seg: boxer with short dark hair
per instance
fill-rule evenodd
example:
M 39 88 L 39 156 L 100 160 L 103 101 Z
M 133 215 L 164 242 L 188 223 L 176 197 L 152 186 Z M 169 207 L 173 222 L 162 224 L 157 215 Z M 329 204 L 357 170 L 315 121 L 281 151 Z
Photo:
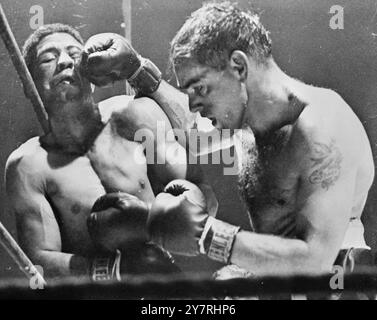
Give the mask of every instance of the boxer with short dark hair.
M 20 146 L 9 156 L 6 166 L 6 191 L 15 214 L 19 242 L 34 264 L 42 265 L 46 278 L 77 275 L 90 277 L 95 280 L 119 278 L 122 273 L 163 273 L 178 272 L 178 268 L 172 263 L 171 255 L 155 244 L 150 244 L 146 228 L 149 209 L 156 193 L 160 192 L 169 181 L 179 178 L 188 178 L 200 184 L 203 177 L 199 169 L 187 165 L 185 150 L 175 141 L 156 140 L 157 121 L 162 123 L 167 131 L 171 128 L 169 120 L 156 103 L 148 98 L 135 99 L 130 96 L 117 96 L 97 103 L 93 101 L 91 83 L 82 75 L 80 65 L 84 44 L 78 32 L 67 25 L 55 24 L 43 26 L 33 33 L 25 43 L 24 56 L 49 117 L 50 132 L 40 137 L 35 137 Z M 141 141 L 134 141 L 135 132 L 140 129 L 146 130 L 154 146 L 154 159 L 164 159 L 158 163 L 147 158 Z
M 342 98 L 334 91 L 305 84 L 285 74 L 272 58 L 271 39 L 255 13 L 242 10 L 234 3 L 207 3 L 188 18 L 171 43 L 171 59 L 179 87 L 188 95 L 190 110 L 210 119 L 216 129 L 242 129 L 240 136 L 235 135 L 237 152 L 242 160 L 239 175 L 239 189 L 248 209 L 254 232 L 246 231 L 213 218 L 185 192 L 159 195 L 153 205 L 148 220 L 149 232 L 156 241 L 172 252 L 189 255 L 205 254 L 212 259 L 246 269 L 237 275 L 253 274 L 257 275 L 272 274 L 290 275 L 299 273 L 312 274 L 330 271 L 340 251 L 352 248 L 369 249 L 364 240 L 361 216 L 374 176 L 374 164 L 369 141 L 361 122 Z M 91 65 L 89 55 L 87 72 L 92 80 L 104 83 L 112 80 L 104 69 L 129 79 L 135 90 L 154 99 L 166 113 L 174 127 L 188 129 L 185 117 L 185 98 L 160 78 L 159 73 L 124 40 L 119 40 L 109 52 L 98 53 Z M 174 225 L 180 232 L 170 229 L 172 217 L 176 218 Z M 102 78 L 95 73 L 102 68 Z M 111 51 L 112 60 L 105 59 Z M 89 42 L 102 42 L 97 38 Z M 232 267 L 223 271 L 237 269 Z

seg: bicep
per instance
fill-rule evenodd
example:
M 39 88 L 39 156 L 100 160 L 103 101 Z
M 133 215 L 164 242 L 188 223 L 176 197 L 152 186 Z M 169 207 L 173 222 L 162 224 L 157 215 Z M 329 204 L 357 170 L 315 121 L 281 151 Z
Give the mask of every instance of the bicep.
M 28 252 L 35 252 L 43 250 L 50 251 L 61 251 L 61 244 L 60 231 L 55 217 L 51 207 L 47 200 L 42 196 L 35 196 L 31 197 L 27 196 L 24 200 L 29 201 L 28 206 L 19 207 L 15 209 L 18 237 L 21 244 Z
M 323 171 L 319 177 L 313 178 L 313 173 L 318 174 L 313 170 L 308 170 L 307 174 L 302 177 L 303 202 L 298 213 L 299 215 L 299 228 L 302 232 L 302 237 L 307 243 L 312 257 L 319 260 L 323 266 L 328 266 L 332 265 L 341 247 L 349 222 L 351 216 L 354 187 L 356 174 L 356 170 L 345 162 L 339 163 L 338 169 L 333 167 L 334 171 L 327 171 L 322 167 Z
M 34 256 L 43 250 L 52 251 L 61 251 L 61 241 L 59 228 L 52 208 L 45 196 L 43 192 L 36 184 L 37 179 L 21 172 L 14 168 L 7 169 L 6 178 L 6 189 L 8 197 L 10 201 L 11 208 L 15 215 L 18 237 L 21 246 L 30 256 Z
M 128 113 L 129 121 L 133 122 L 138 133 L 137 138 L 138 142 L 143 141 L 148 165 L 150 166 L 154 173 L 154 177 L 160 180 L 161 183 L 165 184 L 174 179 L 185 178 L 187 169 L 187 159 L 186 151 L 178 142 L 179 139 L 185 139 L 185 135 L 183 131 L 173 131 L 172 127 L 167 117 L 158 105 L 152 100 L 145 98 L 135 100 L 133 104 L 129 106 Z

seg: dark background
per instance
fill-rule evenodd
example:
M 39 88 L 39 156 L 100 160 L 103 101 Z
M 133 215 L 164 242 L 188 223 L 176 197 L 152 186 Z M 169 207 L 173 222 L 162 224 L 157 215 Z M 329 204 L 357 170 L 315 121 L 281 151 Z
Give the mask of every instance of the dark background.
M 339 0 L 335 1 L 317 0 L 262 0 L 248 1 L 238 1 L 245 5 L 252 5 L 261 15 L 262 22 L 271 32 L 273 43 L 273 54 L 280 67 L 290 75 L 311 84 L 334 89 L 349 103 L 366 128 L 375 156 L 377 151 L 377 111 L 376 107 L 377 95 L 376 85 L 377 81 L 377 1 L 367 0 Z M 21 45 L 32 30 L 28 24 L 32 16 L 29 12 L 31 5 L 41 5 L 44 9 L 44 23 L 63 22 L 78 28 L 84 38 L 96 33 L 105 32 L 125 33 L 121 0 L 61 0 L 57 1 L 37 0 L 1 0 L 2 4 L 19 45 Z M 132 42 L 136 49 L 143 55 L 152 59 L 162 70 L 166 70 L 169 42 L 189 14 L 200 6 L 203 1 L 164 0 L 132 0 Z M 42 132 L 30 104 L 23 95 L 22 88 L 2 41 L 0 47 L 0 167 L 4 168 L 7 157 L 15 148 L 28 139 Z M 236 178 L 232 176 L 222 176 L 222 165 L 206 166 L 209 178 L 215 189 L 220 202 L 220 217 L 227 215 L 229 222 L 241 224 L 247 229 L 248 221 L 236 192 Z M 367 243 L 375 250 L 377 249 L 377 218 L 375 213 L 377 206 L 376 184 L 370 192 L 363 216 L 366 230 Z M 17 236 L 13 217 L 7 206 L 3 184 L 0 185 L 0 217 L 2 222 L 15 237 Z M 15 265 L 0 246 L 0 278 L 22 276 Z M 329 12 L 332 5 L 340 5 L 344 7 L 344 30 L 333 30 L 328 26 L 331 16 Z M 201 259 L 183 261 L 187 263 L 187 269 L 193 270 L 204 268 L 212 271 L 214 264 Z M 124 92 L 124 84 L 120 83 L 106 91 L 96 90 L 97 99 Z M 0 180 L 3 181 L 3 170 L 0 169 Z

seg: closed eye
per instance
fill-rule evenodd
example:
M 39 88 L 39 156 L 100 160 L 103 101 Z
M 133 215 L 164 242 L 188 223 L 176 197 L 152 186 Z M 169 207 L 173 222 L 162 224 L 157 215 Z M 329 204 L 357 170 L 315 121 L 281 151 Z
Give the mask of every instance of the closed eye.
M 56 55 L 52 53 L 49 53 L 44 55 L 38 59 L 40 64 L 48 63 L 54 61 L 56 59 Z
M 71 50 L 69 53 L 70 57 L 75 60 L 79 59 L 81 56 L 81 51 L 75 50 Z
M 207 93 L 207 86 L 202 84 L 198 85 L 193 88 L 195 94 L 201 97 L 204 97 Z

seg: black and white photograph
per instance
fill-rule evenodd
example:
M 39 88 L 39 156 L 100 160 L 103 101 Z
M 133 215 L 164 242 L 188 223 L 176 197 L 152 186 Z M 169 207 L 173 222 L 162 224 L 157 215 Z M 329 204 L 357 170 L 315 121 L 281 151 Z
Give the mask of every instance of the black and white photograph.
M 201 316 L 238 317 L 238 301 L 265 300 L 377 300 L 377 187 L 375 183 L 375 167 L 377 152 L 377 0 L 89 0 L 0 0 L 0 300 L 131 300 L 137 303 L 135 314 L 141 319 L 145 316 L 195 318 Z

